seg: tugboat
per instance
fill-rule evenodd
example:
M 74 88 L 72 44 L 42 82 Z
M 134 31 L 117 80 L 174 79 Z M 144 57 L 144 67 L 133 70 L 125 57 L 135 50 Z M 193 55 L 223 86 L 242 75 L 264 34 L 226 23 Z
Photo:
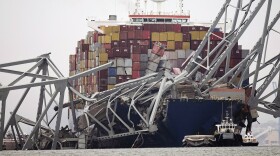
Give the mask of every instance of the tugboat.
M 242 146 L 258 146 L 259 143 L 256 139 L 251 133 L 247 133 L 243 138 Z
M 186 147 L 212 147 L 214 145 L 215 139 L 213 135 L 189 135 L 185 136 L 182 142 L 183 142 L 183 146 Z
M 226 115 L 225 120 L 222 120 L 221 124 L 217 124 L 216 127 L 217 127 L 217 131 L 215 132 L 214 137 L 216 140 L 216 146 L 241 146 L 243 141 L 242 140 L 242 136 L 240 133 L 240 131 L 236 130 L 237 123 L 235 125 L 230 117 L 228 117 L 228 113 L 226 113 Z

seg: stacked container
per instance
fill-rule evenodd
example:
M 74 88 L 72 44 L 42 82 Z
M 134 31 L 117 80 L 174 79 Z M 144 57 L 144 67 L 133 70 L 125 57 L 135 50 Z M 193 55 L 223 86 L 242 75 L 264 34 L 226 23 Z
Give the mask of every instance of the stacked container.
M 157 72 L 162 69 L 169 70 L 176 69 L 176 73 L 179 73 L 178 68 L 182 68 L 181 66 L 194 50 L 196 50 L 203 39 L 209 28 L 200 26 L 182 26 L 179 24 L 145 24 L 141 25 L 129 25 L 107 26 L 100 26 L 100 28 L 105 33 L 91 32 L 93 31 L 88 32 L 85 40 L 79 41 L 76 50 L 76 54 L 69 56 L 69 75 L 73 75 L 108 62 L 114 62 L 113 66 L 94 75 L 85 77 L 73 82 L 72 85 L 80 92 L 84 94 L 90 94 L 94 92 L 101 91 L 114 88 L 115 84 L 138 78 L 143 76 L 146 74 Z M 230 69 L 237 64 L 243 59 L 245 55 L 242 49 L 241 50 L 236 43 L 231 56 Z M 219 31 L 215 31 L 210 37 L 210 50 L 214 49 L 219 43 L 224 34 Z M 216 77 L 221 77 L 225 71 L 225 63 L 223 63 L 216 74 Z M 206 46 L 201 54 L 202 58 L 206 57 Z M 216 55 L 210 56 L 210 61 L 214 59 Z M 201 69 L 202 74 L 205 70 Z

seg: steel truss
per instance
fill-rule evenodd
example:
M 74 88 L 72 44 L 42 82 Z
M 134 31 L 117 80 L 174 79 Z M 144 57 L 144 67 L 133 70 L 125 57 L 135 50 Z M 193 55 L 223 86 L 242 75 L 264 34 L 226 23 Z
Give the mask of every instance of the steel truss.
M 280 96 L 278 88 L 266 95 L 262 95 L 274 77 L 280 72 L 279 55 L 271 59 L 261 63 L 261 59 L 265 57 L 266 49 L 266 40 L 268 40 L 268 35 L 280 17 L 280 10 L 273 20 L 269 23 L 270 11 L 272 0 L 259 0 L 259 4 L 254 0 L 250 0 L 248 4 L 243 5 L 242 0 L 238 0 L 236 5 L 230 4 L 231 0 L 226 0 L 203 40 L 180 75 L 176 76 L 167 71 L 163 71 L 145 76 L 140 78 L 116 85 L 114 89 L 95 93 L 89 97 L 85 96 L 77 91 L 69 84 L 73 80 L 91 74 L 111 66 L 111 62 L 71 77 L 64 77 L 50 59 L 48 54 L 32 59 L 4 64 L 0 64 L 0 72 L 15 74 L 21 76 L 7 86 L 0 86 L 0 99 L 2 104 L 1 115 L 0 142 L 0 148 L 2 148 L 3 138 L 9 127 L 15 127 L 18 136 L 19 135 L 16 116 L 17 111 L 21 105 L 29 91 L 33 87 L 41 87 L 36 120 L 33 124 L 34 127 L 26 143 L 22 145 L 22 149 L 32 149 L 36 144 L 39 139 L 41 129 L 46 129 L 41 123 L 51 105 L 59 93 L 59 98 L 56 124 L 52 141 L 52 149 L 56 149 L 59 138 L 59 130 L 61 119 L 62 109 L 70 107 L 75 131 L 85 134 L 90 135 L 93 129 L 98 129 L 101 134 L 97 136 L 91 136 L 91 139 L 100 140 L 115 138 L 146 133 L 153 133 L 157 131 L 157 118 L 159 114 L 164 114 L 163 109 L 168 98 L 173 97 L 175 99 L 176 85 L 182 82 L 186 82 L 194 88 L 197 96 L 201 98 L 208 96 L 210 90 L 220 84 L 226 82 L 236 88 L 241 88 L 243 81 L 254 75 L 251 95 L 248 103 L 252 110 L 258 110 L 278 117 L 280 105 L 279 100 Z M 258 41 L 247 56 L 238 64 L 234 67 L 230 69 L 229 64 L 232 49 L 254 19 L 265 2 L 267 3 L 266 15 L 262 34 Z M 223 15 L 226 20 L 228 15 L 227 7 L 234 7 L 236 11 L 233 20 L 231 31 L 223 36 L 222 40 L 214 49 L 210 49 L 210 37 Z M 18 89 L 26 89 L 24 93 L 4 128 L 6 100 L 10 91 Z M 32 68 L 25 72 L 2 69 L 5 67 L 22 64 L 30 63 L 32 62 L 36 63 Z M 226 71 L 225 75 L 218 79 L 212 79 L 223 61 L 226 61 Z M 84 113 L 80 116 L 76 117 L 74 105 L 82 101 L 85 103 Z M 200 82 L 195 82 L 192 78 L 202 66 L 206 71 L 203 78 Z M 128 112 L 125 118 L 118 115 L 117 110 L 120 103 L 128 106 Z M 263 69 L 267 69 L 272 63 L 273 65 L 269 74 L 261 80 L 258 73 Z M 26 76 L 33 78 L 30 84 L 17 85 L 15 84 Z M 69 103 L 63 104 L 65 88 L 69 89 L 70 99 Z M 139 125 L 135 125 L 131 118 L 132 113 L 138 115 L 141 121 Z M 277 91 L 277 96 L 273 103 L 266 102 L 265 99 Z M 46 93 L 51 97 L 50 101 L 46 104 L 43 110 L 43 106 Z M 255 70 L 249 74 L 246 74 L 253 65 L 255 59 L 257 58 Z M 45 89 L 47 85 L 54 85 L 55 89 L 54 93 Z M 49 66 L 58 77 L 50 77 L 48 73 Z M 200 55 L 207 46 L 207 56 L 201 59 Z M 122 128 L 122 132 L 117 132 L 116 123 Z M 209 56 L 217 54 L 213 61 L 210 61 Z M 239 16 L 240 12 L 245 12 L 240 21 Z M 73 101 L 74 93 L 80 98 Z M 257 83 L 263 80 L 263 82 L 257 89 Z M 241 78 L 237 81 L 237 76 L 241 73 Z M 37 68 L 38 68 L 35 74 L 30 73 Z M 36 79 L 41 79 L 42 82 L 35 82 Z M 261 107 L 257 104 L 265 105 L 265 107 Z M 229 76 L 233 77 L 228 81 Z M 254 3 L 256 7 L 252 9 Z M 42 75 L 38 74 L 42 71 Z

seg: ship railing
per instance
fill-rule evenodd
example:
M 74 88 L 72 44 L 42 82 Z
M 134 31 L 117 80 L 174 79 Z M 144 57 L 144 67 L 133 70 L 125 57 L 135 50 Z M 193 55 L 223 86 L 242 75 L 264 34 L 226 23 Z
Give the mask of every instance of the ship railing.
M 148 12 L 134 12 L 129 15 L 179 15 L 186 16 L 190 16 L 190 11 L 188 10 L 182 13 L 183 12 L 152 12 L 154 11 Z

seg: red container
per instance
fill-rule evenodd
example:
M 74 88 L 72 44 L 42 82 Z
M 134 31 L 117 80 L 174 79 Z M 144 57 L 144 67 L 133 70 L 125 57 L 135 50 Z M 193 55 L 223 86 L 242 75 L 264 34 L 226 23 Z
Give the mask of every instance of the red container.
M 230 68 L 232 68 L 236 66 L 236 65 L 242 61 L 242 59 L 236 59 L 232 58 L 230 61 Z
M 128 34 L 127 39 L 135 39 L 135 31 L 128 31 Z
M 142 30 L 136 30 L 135 33 L 135 39 L 142 39 L 143 34 Z
M 127 47 L 127 40 L 121 40 L 120 43 L 120 47 Z
M 140 45 L 141 53 L 142 54 L 147 54 L 148 52 L 148 45 Z
M 132 46 L 137 45 L 136 41 L 134 40 L 127 40 L 127 45 L 130 49 L 131 47 Z
M 191 40 L 191 34 L 189 33 L 183 33 L 183 42 L 190 42 Z
M 174 28 L 174 24 L 166 24 L 166 31 L 169 32 L 173 32 L 174 30 L 173 26 Z
M 218 41 L 222 40 L 223 36 L 223 32 L 218 32 L 220 31 L 216 32 L 212 32 L 214 33 L 210 35 L 210 39 L 213 40 Z M 215 34 L 215 35 L 214 36 L 214 34 Z
M 81 47 L 81 51 L 85 52 L 83 51 L 89 51 L 89 44 L 82 44 Z
M 176 41 L 175 44 L 175 49 L 182 49 L 182 42 L 178 41 Z
M 143 30 L 143 26 L 135 26 L 135 30 Z
M 140 71 L 134 71 L 133 69 L 132 74 L 132 79 L 135 79 L 141 77 Z
M 94 33 L 93 36 L 93 41 L 94 43 L 98 42 L 98 33 Z
M 144 24 L 143 29 L 149 31 L 151 30 L 151 24 Z
M 160 32 L 166 32 L 166 24 L 157 24 L 157 31 Z
M 135 30 L 135 26 L 133 26 L 129 25 L 128 27 L 127 25 L 127 31 L 134 31 Z
M 231 58 L 234 59 L 242 59 L 242 50 L 235 50 L 233 49 L 231 53 Z
M 133 48 L 132 53 L 136 54 L 140 54 L 141 53 L 141 49 L 140 46 L 133 46 Z
M 122 47 L 121 50 L 122 53 L 130 53 L 130 48 L 124 47 Z
M 176 32 L 181 32 L 181 24 L 174 24 L 173 27 L 173 31 Z
M 145 45 L 149 47 L 150 45 L 150 40 L 139 40 L 137 41 L 139 45 Z
M 102 44 L 102 46 L 106 49 L 111 49 L 111 43 L 105 43 L 107 44 Z
M 113 48 L 113 53 L 114 57 L 118 57 L 121 52 L 120 48 Z
M 115 47 L 119 47 L 120 45 L 119 41 L 112 41 L 111 43 L 111 47 L 114 48 Z
M 151 36 L 150 31 L 149 30 L 146 30 L 142 31 L 142 39 L 145 39 L 150 40 Z
M 197 50 L 198 47 L 201 42 L 200 40 L 192 40 L 190 46 L 191 46 L 191 50 Z
M 219 68 L 217 71 L 215 78 L 216 77 L 220 77 L 224 76 L 225 72 L 225 68 Z
M 190 26 L 182 26 L 181 28 L 181 32 L 186 33 L 188 33 L 190 30 Z
M 133 62 L 132 65 L 132 70 L 135 71 L 140 71 L 140 67 L 141 63 L 139 62 Z
M 115 57 L 113 52 L 112 49 L 106 49 L 106 53 L 108 54 L 108 58 L 114 58 Z
M 103 70 L 99 71 L 99 77 L 102 78 L 107 78 L 108 76 L 108 69 Z
M 121 32 L 128 31 L 128 26 L 126 25 L 120 25 L 120 30 Z
M 208 31 L 209 27 L 201 26 L 199 27 L 199 31 Z
M 135 62 L 140 62 L 141 60 L 141 56 L 140 58 L 141 54 L 132 54 L 132 61 Z
M 191 26 L 189 30 L 190 31 L 199 31 L 200 30 L 200 26 Z
M 127 34 L 129 33 L 122 31 L 124 32 L 120 32 L 120 40 L 127 40 Z
M 120 75 L 117 75 L 116 78 L 116 82 L 119 83 L 125 82 L 125 80 L 124 76 Z

